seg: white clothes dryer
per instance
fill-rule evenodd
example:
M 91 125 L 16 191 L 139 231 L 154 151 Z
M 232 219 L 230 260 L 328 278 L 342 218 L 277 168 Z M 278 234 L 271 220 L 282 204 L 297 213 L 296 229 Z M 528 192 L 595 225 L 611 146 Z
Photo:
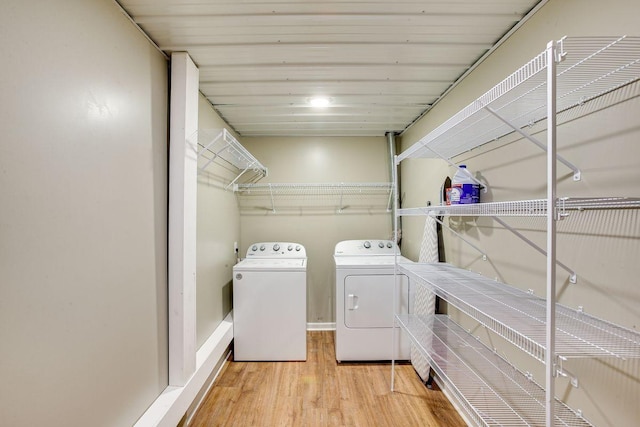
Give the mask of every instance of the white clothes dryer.
M 337 243 L 334 253 L 336 292 L 336 318 L 335 349 L 337 361 L 358 361 L 391 360 L 395 349 L 395 360 L 410 360 L 410 341 L 398 328 L 396 332 L 396 342 L 393 341 L 393 331 L 394 313 L 407 313 L 409 309 L 410 299 L 409 278 L 403 274 L 394 275 L 396 254 L 398 250 L 398 262 L 406 263 L 411 261 L 401 256 L 395 243 L 388 240 L 350 240 Z
M 247 257 L 233 267 L 233 312 L 234 334 L 234 361 L 305 361 L 307 352 L 306 331 L 307 299 L 307 283 L 306 276 L 307 260 L 305 248 L 300 244 L 288 242 L 264 242 L 251 245 L 246 253 Z

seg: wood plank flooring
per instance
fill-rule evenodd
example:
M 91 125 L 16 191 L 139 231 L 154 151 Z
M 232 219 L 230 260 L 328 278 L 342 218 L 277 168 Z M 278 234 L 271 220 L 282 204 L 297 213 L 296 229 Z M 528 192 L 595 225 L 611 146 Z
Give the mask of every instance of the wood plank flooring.
M 428 390 L 422 383 L 410 364 L 396 364 L 395 392 L 390 392 L 390 363 L 337 363 L 335 359 L 333 331 L 309 332 L 307 362 L 228 362 L 192 420 L 190 426 L 231 426 L 246 427 L 299 426 L 312 427 L 357 426 L 392 426 L 462 427 L 466 425 L 440 390 Z

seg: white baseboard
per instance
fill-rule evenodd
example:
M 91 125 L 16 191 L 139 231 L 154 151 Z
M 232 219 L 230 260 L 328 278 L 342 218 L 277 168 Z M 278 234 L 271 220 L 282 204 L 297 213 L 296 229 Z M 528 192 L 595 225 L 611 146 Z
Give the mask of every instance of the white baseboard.
M 134 427 L 176 427 L 187 411 L 191 407 L 207 381 L 218 367 L 219 368 L 227 355 L 228 348 L 233 338 L 233 328 L 232 313 L 229 313 L 222 322 L 197 352 L 196 359 L 196 371 L 184 387 L 168 386 L 135 424 Z
M 307 330 L 310 331 L 328 331 L 335 330 L 336 326 L 335 322 L 326 322 L 322 323 L 307 323 Z
M 475 424 L 470 421 L 468 413 L 461 407 L 457 399 L 452 395 L 447 386 L 438 376 L 434 376 L 434 380 L 439 387 L 442 392 L 452 405 L 461 417 L 466 424 L 470 426 Z
M 187 427 L 190 426 L 198 410 L 207 396 L 221 372 L 227 362 L 229 361 L 232 351 L 230 345 L 223 357 L 218 362 L 214 369 L 214 371 L 206 381 L 204 385 L 185 414 L 183 425 Z

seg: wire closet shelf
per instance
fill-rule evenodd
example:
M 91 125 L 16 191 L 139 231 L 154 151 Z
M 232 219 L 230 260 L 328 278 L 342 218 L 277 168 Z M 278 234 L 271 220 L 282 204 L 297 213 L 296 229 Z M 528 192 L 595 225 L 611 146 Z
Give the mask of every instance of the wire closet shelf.
M 397 157 L 397 163 L 409 157 L 438 157 L 449 159 L 513 132 L 515 128 L 526 128 L 547 118 L 546 101 L 547 83 L 546 79 L 547 53 L 543 52 L 414 144 Z M 557 113 L 565 111 L 634 82 L 640 79 L 640 37 L 613 37 L 564 38 L 559 42 L 562 59 L 557 65 Z
M 545 358 L 546 317 L 546 303 L 545 299 L 487 278 L 479 274 L 443 263 L 435 264 L 399 264 L 399 270 L 420 285 L 432 291 L 538 360 L 544 362 Z M 556 304 L 556 353 L 561 358 L 616 357 L 621 359 L 640 358 L 640 333 L 597 318 L 575 309 Z
M 548 214 L 547 199 L 533 199 L 516 201 L 494 202 L 460 205 L 446 205 L 399 209 L 398 214 L 404 216 L 422 216 L 426 215 L 437 216 L 488 216 L 495 217 L 499 216 L 526 217 L 543 217 Z M 555 206 L 558 215 L 563 216 L 569 215 L 570 211 L 578 211 L 602 209 L 640 209 L 640 198 L 616 197 L 586 198 L 577 198 L 565 197 L 557 199 Z
M 396 274 L 406 274 L 412 283 L 430 290 L 545 365 L 545 390 L 538 388 L 530 393 L 519 385 L 533 382 L 457 325 L 438 316 L 426 317 L 420 314 L 396 315 L 396 325 L 407 333 L 432 364 L 436 372 L 474 425 L 535 426 L 581 426 L 590 424 L 579 414 L 569 409 L 555 397 L 555 376 L 571 374 L 563 370 L 562 361 L 570 358 L 613 357 L 621 359 L 640 358 L 640 336 L 637 332 L 556 303 L 555 271 L 556 264 L 566 269 L 556 258 L 555 243 L 556 221 L 572 212 L 593 209 L 640 209 L 640 199 L 619 197 L 575 198 L 556 198 L 556 162 L 560 162 L 574 170 L 574 180 L 580 180 L 580 171 L 556 153 L 555 129 L 561 112 L 564 118 L 583 115 L 593 106 L 610 105 L 613 96 L 627 96 L 620 89 L 640 81 L 640 37 L 614 37 L 567 38 L 547 44 L 547 49 L 394 158 L 397 167 L 404 159 L 424 157 L 443 159 L 452 165 L 455 157 L 510 134 L 517 133 L 547 151 L 547 199 L 484 203 L 462 206 L 436 206 L 396 209 L 394 230 L 398 234 L 398 217 L 416 215 L 447 216 L 489 216 L 506 226 L 499 216 L 547 217 L 547 252 L 524 239 L 547 257 L 547 299 L 448 264 L 396 264 Z M 528 133 L 528 127 L 547 128 L 546 145 Z M 393 364 L 392 360 L 391 390 L 394 386 Z
M 343 182 L 339 183 L 272 183 L 250 184 L 238 184 L 233 187 L 242 208 L 251 208 L 262 203 L 275 213 L 279 209 L 326 208 L 337 209 L 339 213 L 348 208 L 358 209 L 359 208 L 391 211 L 392 202 L 393 184 L 389 182 L 374 182 L 352 183 Z
M 220 166 L 228 172 L 229 176 L 227 188 L 233 187 L 237 182 L 250 183 L 256 182 L 267 175 L 267 168 L 261 163 L 225 129 L 206 129 L 196 131 L 190 139 L 197 144 L 198 168 L 201 172 L 207 170 L 211 165 L 216 164 Z
M 329 196 L 342 195 L 360 196 L 381 195 L 388 195 L 392 189 L 392 183 L 387 182 L 373 183 L 290 183 L 238 184 L 234 190 L 243 195 L 275 194 L 285 196 L 320 196 L 325 195 Z
M 544 425 L 545 391 L 530 377 L 524 374 L 469 334 L 445 315 L 431 315 L 423 316 L 397 315 L 396 319 L 406 331 L 418 350 L 427 357 L 438 376 L 446 382 L 448 389 L 468 418 L 479 426 L 528 426 L 535 427 Z M 569 427 L 591 426 L 587 421 L 555 398 L 555 425 Z

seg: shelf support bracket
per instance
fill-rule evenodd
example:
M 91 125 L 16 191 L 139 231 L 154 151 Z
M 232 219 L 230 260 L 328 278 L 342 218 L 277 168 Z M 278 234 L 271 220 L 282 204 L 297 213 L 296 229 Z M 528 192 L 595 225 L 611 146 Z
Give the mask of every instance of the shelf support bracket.
M 340 183 L 340 199 L 338 213 L 342 213 L 343 209 L 343 205 L 344 187 L 344 182 Z
M 545 256 L 547 256 L 547 252 L 515 229 L 499 218 L 494 216 L 492 216 L 493 219 L 511 232 L 540 253 Z M 569 273 L 570 282 L 575 284 L 577 281 L 577 276 L 575 272 L 570 268 L 560 261 L 556 260 L 556 264 Z
M 475 245 L 474 244 L 470 242 L 460 234 L 452 229 L 436 216 L 432 216 L 435 220 L 438 223 L 470 246 L 477 250 L 478 252 L 482 254 L 482 257 L 483 261 L 487 261 L 487 254 Z
M 241 176 L 249 170 L 252 166 L 253 165 L 250 165 L 240 172 L 225 188 L 225 190 L 227 190 L 234 185 Z
M 526 132 L 505 118 L 501 116 L 498 112 L 491 108 L 487 106 L 485 109 L 493 115 L 511 128 L 516 132 L 526 139 L 533 143 L 546 152 L 547 148 L 544 144 L 534 137 Z M 556 155 L 556 159 L 563 164 L 573 171 L 574 175 L 573 176 L 574 181 L 581 181 L 581 171 L 577 167 L 560 155 Z
M 569 378 L 571 385 L 575 388 L 579 388 L 579 380 L 576 375 L 573 374 L 563 367 L 562 360 L 564 359 L 560 358 L 560 362 L 556 364 L 556 372 L 557 376 L 566 377 L 564 378 Z
M 272 208 L 272 213 L 276 214 L 275 204 L 274 200 L 273 189 L 271 183 L 268 184 L 269 188 L 269 191 L 271 200 Z
M 387 212 L 392 212 L 393 205 L 393 201 L 394 189 L 392 188 L 390 188 L 389 193 L 389 197 L 387 207 Z

